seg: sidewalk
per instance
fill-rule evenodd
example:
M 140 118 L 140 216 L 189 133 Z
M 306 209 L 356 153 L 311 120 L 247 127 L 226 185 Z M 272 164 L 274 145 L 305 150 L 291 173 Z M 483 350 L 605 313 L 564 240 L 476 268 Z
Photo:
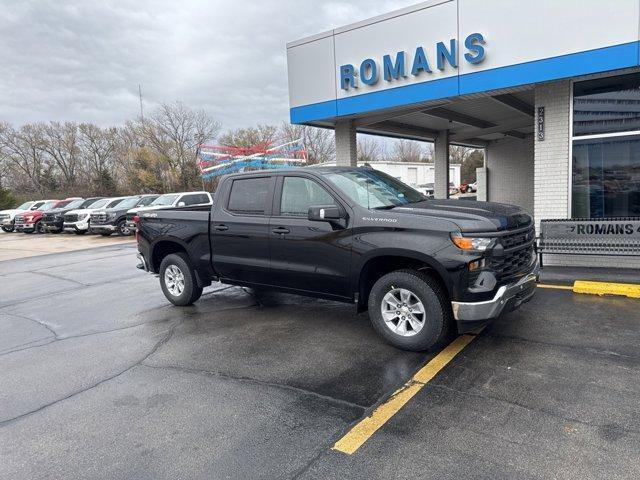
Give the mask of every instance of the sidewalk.
M 599 267 L 575 267 L 545 266 L 540 273 L 540 283 L 556 284 L 563 285 L 570 285 L 577 280 L 608 282 L 619 283 L 640 284 L 640 271 L 636 269 L 605 268 Z

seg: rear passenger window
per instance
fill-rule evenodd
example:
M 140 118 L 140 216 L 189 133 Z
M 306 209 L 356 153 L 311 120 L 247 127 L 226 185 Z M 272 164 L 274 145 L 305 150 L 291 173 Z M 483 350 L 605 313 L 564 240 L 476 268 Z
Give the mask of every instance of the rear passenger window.
M 180 202 L 185 202 L 183 203 L 187 206 L 198 204 L 196 203 L 200 203 L 197 201 L 198 195 L 194 194 L 189 194 L 191 195 L 185 195 L 181 197 Z
M 261 177 L 259 178 L 251 178 L 234 180 L 232 186 L 227 209 L 232 212 L 244 214 L 253 214 L 264 215 L 269 201 L 267 197 L 271 180 L 271 177 Z

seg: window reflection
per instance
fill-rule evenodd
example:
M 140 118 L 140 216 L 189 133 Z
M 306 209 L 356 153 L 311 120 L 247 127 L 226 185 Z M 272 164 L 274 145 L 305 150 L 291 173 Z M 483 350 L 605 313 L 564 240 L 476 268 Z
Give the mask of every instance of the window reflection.
M 573 189 L 572 214 L 574 218 L 590 218 L 640 216 L 640 137 L 631 136 L 629 137 L 612 137 L 588 140 L 575 140 L 573 148 Z

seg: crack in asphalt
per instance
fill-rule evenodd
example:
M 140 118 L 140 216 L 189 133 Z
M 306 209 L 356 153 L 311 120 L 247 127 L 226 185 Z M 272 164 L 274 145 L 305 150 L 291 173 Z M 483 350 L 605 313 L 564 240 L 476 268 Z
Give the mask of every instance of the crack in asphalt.
M 206 375 L 207 376 L 217 378 L 270 387 L 291 391 L 316 398 L 345 407 L 354 408 L 362 411 L 366 411 L 368 407 L 355 403 L 326 395 L 321 394 L 317 392 L 294 386 L 272 382 L 264 381 L 249 377 L 237 376 L 215 371 L 186 367 L 175 365 L 154 365 L 142 362 L 142 366 L 153 369 L 170 370 L 187 373 Z
M 511 341 L 524 343 L 535 344 L 550 347 L 564 348 L 564 349 L 590 353 L 609 358 L 614 357 L 626 358 L 633 360 L 639 360 L 640 356 L 620 353 L 607 350 L 602 350 L 591 347 L 584 347 L 566 344 L 527 339 L 523 337 L 499 334 L 500 333 L 489 333 L 491 332 L 483 332 L 483 337 L 490 338 L 511 340 Z
M 82 286 L 89 286 L 91 285 L 72 279 L 63 277 L 49 273 L 45 271 L 47 269 L 43 269 L 39 271 L 28 271 L 24 273 L 33 273 L 31 274 L 41 275 L 55 279 L 75 283 Z
M 7 426 L 50 407 L 93 389 L 126 373 L 136 367 L 140 365 L 170 340 L 174 333 L 178 323 L 174 323 L 168 330 L 165 336 L 152 347 L 148 353 L 144 355 L 141 359 L 133 363 L 117 373 L 101 380 L 87 387 L 71 393 L 61 398 L 57 399 L 28 412 L 26 412 L 10 419 L 0 421 L 0 428 Z
M 47 324 L 38 320 L 25 316 L 21 314 L 12 312 L 11 314 L 4 313 L 7 315 L 13 316 L 14 317 L 23 319 L 34 323 L 45 328 L 45 329 L 51 333 L 55 340 L 59 339 L 57 332 L 51 327 Z
M 432 387 L 457 393 L 462 395 L 475 397 L 487 400 L 495 401 L 531 412 L 539 413 L 561 419 L 567 422 L 572 422 L 594 428 L 602 428 L 608 426 L 605 424 L 598 424 L 563 415 L 558 412 L 542 408 L 538 408 L 530 406 L 524 404 L 485 394 L 476 392 L 464 391 L 438 383 L 430 383 L 425 386 L 426 388 Z M 617 427 L 628 433 L 636 434 L 636 435 L 640 434 L 640 430 L 627 428 L 620 425 Z

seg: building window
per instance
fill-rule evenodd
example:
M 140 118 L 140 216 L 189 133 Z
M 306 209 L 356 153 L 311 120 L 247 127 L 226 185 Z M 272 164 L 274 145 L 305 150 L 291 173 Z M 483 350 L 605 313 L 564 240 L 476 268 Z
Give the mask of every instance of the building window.
M 595 218 L 640 216 L 640 73 L 579 82 L 574 84 L 573 128 L 572 218 Z

